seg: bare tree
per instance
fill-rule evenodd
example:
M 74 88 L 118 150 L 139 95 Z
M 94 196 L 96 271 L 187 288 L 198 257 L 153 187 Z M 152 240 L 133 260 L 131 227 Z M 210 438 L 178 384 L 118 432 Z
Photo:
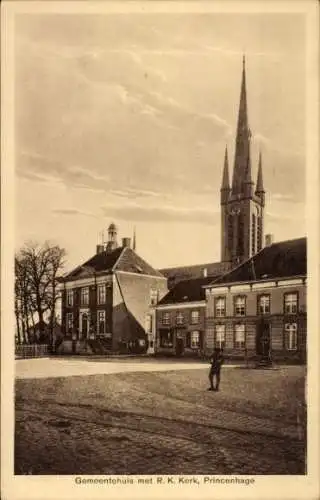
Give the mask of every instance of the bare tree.
M 38 321 L 41 339 L 45 337 L 45 316 L 49 316 L 50 326 L 50 344 L 52 341 L 52 334 L 55 317 L 55 308 L 58 297 L 57 290 L 57 280 L 63 268 L 66 254 L 65 250 L 57 245 L 53 245 L 46 241 L 43 245 L 31 242 L 25 245 L 20 251 L 15 260 L 16 276 L 15 290 L 16 292 L 16 317 L 18 332 L 18 336 L 21 325 L 20 337 L 26 343 L 30 322 L 35 326 L 35 317 Z

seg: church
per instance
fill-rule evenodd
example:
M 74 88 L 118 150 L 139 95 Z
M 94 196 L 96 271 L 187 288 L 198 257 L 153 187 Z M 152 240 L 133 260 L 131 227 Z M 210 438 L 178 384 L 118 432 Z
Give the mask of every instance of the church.
M 107 241 L 97 245 L 95 254 L 61 279 L 60 288 L 62 296 L 62 325 L 63 339 L 56 351 L 63 353 L 90 353 L 94 354 L 123 353 L 187 356 L 208 356 L 215 347 L 224 348 L 225 356 L 232 359 L 269 361 L 273 359 L 291 362 L 305 363 L 307 327 L 306 298 L 307 277 L 306 238 L 273 243 L 272 235 L 264 235 L 264 227 L 266 195 L 263 178 L 263 162 L 261 152 L 256 160 L 257 172 L 256 180 L 252 176 L 251 132 L 249 126 L 245 58 L 243 58 L 239 109 L 238 114 L 232 177 L 230 181 L 228 148 L 222 159 L 222 179 L 220 189 L 221 235 L 221 260 L 197 265 L 160 269 L 155 269 L 137 254 L 135 236 L 132 247 L 130 238 L 122 238 L 122 244 L 118 245 L 118 229 L 113 223 L 109 225 Z
M 261 151 L 258 159 L 256 183 L 252 177 L 251 137 L 248 114 L 245 58 L 243 58 L 240 96 L 232 180 L 230 184 L 228 150 L 225 151 L 220 192 L 221 226 L 221 261 L 202 265 L 159 270 L 167 277 L 169 291 L 156 305 L 155 353 L 166 355 L 207 355 L 216 347 L 223 348 L 226 356 L 238 359 L 280 359 L 292 362 L 304 362 L 306 354 L 306 238 L 283 242 L 273 243 L 272 235 L 264 235 L 265 197 Z

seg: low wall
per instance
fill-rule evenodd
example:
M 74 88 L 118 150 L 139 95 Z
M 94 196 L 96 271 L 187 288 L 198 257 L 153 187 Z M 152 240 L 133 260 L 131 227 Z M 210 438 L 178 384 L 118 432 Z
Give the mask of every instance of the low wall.
M 26 358 L 45 357 L 49 355 L 49 345 L 47 344 L 17 344 L 15 347 L 15 357 L 18 358 Z

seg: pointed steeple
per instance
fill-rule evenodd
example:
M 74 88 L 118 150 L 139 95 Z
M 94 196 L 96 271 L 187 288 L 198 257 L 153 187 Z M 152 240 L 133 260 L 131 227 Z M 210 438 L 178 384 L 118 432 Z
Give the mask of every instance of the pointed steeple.
M 133 245 L 132 247 L 135 252 L 136 250 L 136 229 L 134 226 L 133 237 Z
M 260 150 L 259 155 L 258 172 L 257 177 L 256 190 L 256 194 L 264 193 L 263 179 L 262 166 L 262 157 L 261 152 Z
M 226 145 L 225 151 L 224 164 L 222 181 L 221 190 L 226 189 L 230 190 L 229 175 L 228 156 L 227 146 Z
M 258 170 L 256 187 L 255 194 L 261 198 L 262 206 L 264 206 L 265 202 L 265 192 L 263 182 L 262 162 L 262 158 L 261 151 L 259 153 L 259 159 Z
M 250 148 L 251 132 L 249 128 L 248 119 L 246 84 L 246 79 L 245 56 L 243 56 L 242 80 L 241 85 L 240 100 L 237 126 L 237 130 L 234 167 L 232 185 L 232 194 L 245 194 L 244 183 L 252 183 L 251 176 L 251 169 Z

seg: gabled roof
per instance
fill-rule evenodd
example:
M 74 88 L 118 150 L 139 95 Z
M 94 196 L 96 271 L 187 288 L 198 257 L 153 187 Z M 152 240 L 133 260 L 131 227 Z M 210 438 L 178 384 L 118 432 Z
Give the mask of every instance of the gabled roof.
M 188 280 L 184 280 L 179 282 L 159 301 L 158 305 L 193 302 L 205 300 L 205 290 L 203 287 L 212 283 L 212 277 L 208 277 L 206 278 L 200 278 Z
M 297 276 L 305 276 L 307 273 L 307 238 L 297 239 L 279 242 L 263 248 L 261 251 L 231 271 L 225 274 L 213 282 L 211 286 L 217 286 L 222 284 L 257 281 L 266 279 L 285 278 Z
M 73 279 L 78 279 L 91 276 L 95 273 L 104 271 L 105 272 L 111 272 L 113 268 L 120 256 L 123 250 L 123 247 L 120 247 L 110 252 L 102 252 L 95 255 L 63 277 L 62 281 L 67 281 Z
M 183 280 L 199 278 L 204 276 L 205 269 L 208 277 L 220 276 L 222 274 L 226 272 L 230 269 L 230 262 L 215 262 L 213 263 L 201 264 L 195 265 L 176 267 L 160 269 L 161 274 L 170 279 L 174 279 Z
M 136 254 L 134 250 L 129 247 L 124 247 L 119 259 L 114 268 L 114 271 L 120 271 L 148 275 L 152 276 L 166 278 L 157 270 L 156 270 L 138 255 Z
M 114 250 L 109 252 L 102 252 L 95 255 L 81 265 L 77 267 L 61 279 L 60 281 L 66 281 L 88 277 L 98 273 L 111 273 L 115 271 L 121 271 L 154 276 L 163 277 L 161 273 L 153 268 L 133 251 L 130 247 L 119 247 Z

